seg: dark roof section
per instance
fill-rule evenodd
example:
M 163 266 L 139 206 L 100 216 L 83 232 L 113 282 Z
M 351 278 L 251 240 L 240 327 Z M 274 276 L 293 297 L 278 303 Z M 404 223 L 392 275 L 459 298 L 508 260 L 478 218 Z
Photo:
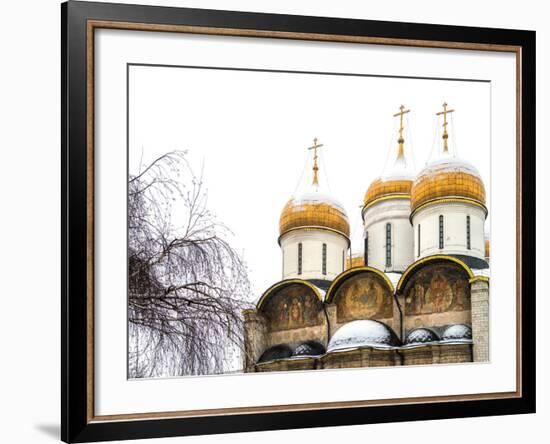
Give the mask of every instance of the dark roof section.
M 460 260 L 473 269 L 484 269 L 489 268 L 489 265 L 485 260 L 470 256 L 464 255 L 455 254 L 451 255 L 448 255 Z
M 308 279 L 307 281 L 312 284 L 321 289 L 325 291 L 327 291 L 330 286 L 332 282 L 333 281 L 328 280 L 314 279 Z
M 293 356 L 317 356 L 322 355 L 326 353 L 325 347 L 319 342 L 310 340 L 311 341 L 306 341 L 297 346 L 294 352 Z
M 289 345 L 285 344 L 279 344 L 274 346 L 273 346 L 266 350 L 261 356 L 258 361 L 259 363 L 264 362 L 287 358 L 291 357 L 293 353 L 292 349 Z

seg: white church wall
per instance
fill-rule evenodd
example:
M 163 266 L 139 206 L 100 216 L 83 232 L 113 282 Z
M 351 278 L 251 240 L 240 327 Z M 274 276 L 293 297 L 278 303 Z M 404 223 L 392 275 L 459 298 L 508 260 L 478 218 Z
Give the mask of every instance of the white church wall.
M 283 279 L 299 278 L 302 279 L 318 279 L 331 280 L 344 271 L 345 262 L 348 252 L 348 240 L 345 236 L 329 230 L 310 228 L 304 228 L 291 231 L 284 234 L 280 239 L 280 243 L 283 255 Z M 300 242 L 302 245 L 302 273 L 299 275 L 298 259 Z M 326 264 L 326 274 L 323 274 L 323 244 L 327 245 Z
M 383 200 L 367 208 L 365 215 L 364 237 L 368 231 L 368 265 L 387 272 L 403 272 L 413 261 L 413 229 L 409 220 L 410 212 L 410 199 L 396 199 Z M 391 254 L 392 258 L 390 267 L 386 267 L 386 224 L 391 223 L 392 238 L 391 247 Z
M 484 232 L 485 216 L 485 211 L 479 206 L 465 202 L 449 202 L 430 205 L 417 211 L 413 216 L 414 238 L 414 252 L 415 260 L 434 254 L 454 254 L 467 255 L 482 259 L 485 258 Z M 444 216 L 444 249 L 439 248 L 439 215 Z M 470 215 L 470 249 L 467 248 L 467 215 Z M 418 224 L 421 224 L 420 245 L 420 255 L 418 248 Z

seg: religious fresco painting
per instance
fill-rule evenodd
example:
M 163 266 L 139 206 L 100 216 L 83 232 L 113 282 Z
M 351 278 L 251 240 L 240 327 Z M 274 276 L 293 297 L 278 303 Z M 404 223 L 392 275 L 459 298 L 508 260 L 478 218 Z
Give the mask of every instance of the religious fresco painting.
M 439 264 L 432 267 L 427 267 L 416 272 L 407 285 L 404 291 L 405 297 L 405 304 L 406 313 L 412 315 L 439 313 L 450 311 L 463 311 L 471 309 L 469 283 L 464 271 L 455 265 L 447 264 Z
M 270 297 L 268 301 L 262 306 L 261 310 L 267 319 L 267 327 L 269 331 L 277 331 L 295 329 L 318 325 L 322 320 L 322 304 L 312 290 L 303 285 L 295 284 L 284 288 L 278 291 Z
M 336 293 L 333 302 L 337 307 L 337 318 L 339 323 L 346 322 L 357 319 L 385 319 L 393 317 L 392 306 L 392 293 L 388 287 L 387 283 L 381 279 L 381 277 L 372 273 L 362 273 L 346 280 L 340 287 Z

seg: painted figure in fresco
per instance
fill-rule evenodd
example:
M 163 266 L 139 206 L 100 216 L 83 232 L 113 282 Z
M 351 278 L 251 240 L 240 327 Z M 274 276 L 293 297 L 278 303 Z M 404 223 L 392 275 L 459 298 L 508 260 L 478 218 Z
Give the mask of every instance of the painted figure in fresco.
M 289 314 L 288 305 L 286 301 L 287 300 L 282 300 L 278 305 L 278 314 L 279 312 L 278 321 L 278 325 L 274 327 L 276 328 L 274 329 L 284 329 L 288 328 L 289 320 Z
M 338 317 L 342 320 L 389 317 L 391 316 L 391 305 L 384 299 L 385 291 L 383 286 L 372 276 L 358 276 L 345 283 L 339 291 Z
M 319 315 L 321 308 L 321 304 L 313 292 L 301 285 L 293 285 L 283 289 L 271 297 L 262 308 L 262 311 L 268 320 L 269 331 L 278 331 L 317 325 L 321 319 Z
M 307 296 L 305 297 L 303 314 L 304 318 L 304 322 L 308 325 L 312 325 L 316 323 L 318 317 L 317 315 L 316 304 L 311 296 Z
M 302 326 L 304 322 L 303 317 L 303 313 L 302 302 L 296 296 L 292 301 L 290 308 L 290 328 Z
M 448 266 L 439 266 L 426 271 L 422 270 L 415 277 L 406 291 L 406 309 L 408 314 L 424 314 L 439 313 L 451 310 L 461 311 L 470 309 L 469 288 L 468 283 L 457 270 Z
M 433 308 L 432 312 L 438 313 L 446 311 L 449 308 L 453 301 L 453 291 L 446 278 L 442 274 L 441 272 L 436 272 L 430 283 L 428 290 L 426 292 L 426 298 L 430 297 L 433 303 Z
M 417 282 L 414 287 L 413 294 L 413 300 L 412 309 L 413 313 L 421 313 L 426 305 L 424 288 L 421 284 Z
M 344 294 L 344 298 L 346 299 L 346 303 L 350 308 L 362 306 L 367 304 L 368 300 L 368 295 L 361 286 L 359 281 L 353 280 L 348 285 L 344 285 L 342 290 Z
M 456 281 L 453 286 L 453 291 L 455 295 L 455 302 L 452 308 L 458 311 L 469 310 L 471 305 L 467 294 L 468 290 L 468 285 L 463 281 Z
M 383 299 L 382 290 L 379 284 L 372 279 L 367 280 L 367 294 L 369 298 L 367 303 L 367 307 L 374 311 L 375 315 L 382 306 Z
M 422 295 L 420 311 L 419 313 L 432 313 L 434 310 L 434 304 L 433 295 L 428 287 L 427 291 L 422 285 Z

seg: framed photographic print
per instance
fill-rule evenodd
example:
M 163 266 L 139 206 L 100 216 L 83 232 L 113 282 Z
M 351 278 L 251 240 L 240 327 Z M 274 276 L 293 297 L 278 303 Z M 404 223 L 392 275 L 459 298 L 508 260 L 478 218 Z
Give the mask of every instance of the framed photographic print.
M 535 32 L 525 31 L 68 1 L 62 5 L 62 440 L 77 442 L 525 413 L 535 412 Z

